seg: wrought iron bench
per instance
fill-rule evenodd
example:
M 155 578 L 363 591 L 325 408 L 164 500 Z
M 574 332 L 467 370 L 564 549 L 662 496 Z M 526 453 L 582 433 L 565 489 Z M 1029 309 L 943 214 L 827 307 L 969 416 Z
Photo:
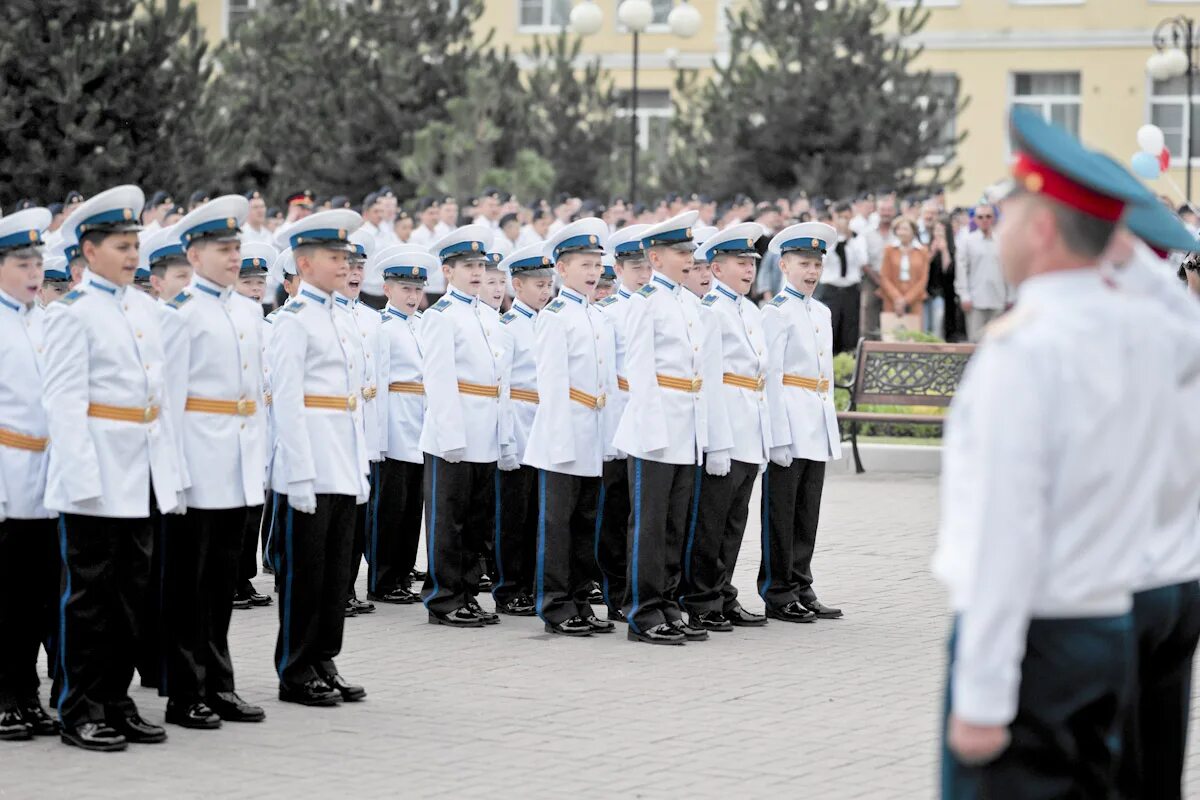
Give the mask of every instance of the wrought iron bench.
M 860 340 L 857 348 L 855 374 L 851 384 L 835 387 L 848 390 L 850 394 L 849 408 L 838 413 L 839 422 L 847 422 L 857 474 L 864 472 L 858 448 L 859 425 L 863 423 L 892 423 L 943 426 L 945 416 L 926 413 L 884 413 L 858 410 L 861 405 L 896 405 L 917 408 L 943 408 L 950 405 L 967 363 L 975 348 L 974 344 L 941 344 Z

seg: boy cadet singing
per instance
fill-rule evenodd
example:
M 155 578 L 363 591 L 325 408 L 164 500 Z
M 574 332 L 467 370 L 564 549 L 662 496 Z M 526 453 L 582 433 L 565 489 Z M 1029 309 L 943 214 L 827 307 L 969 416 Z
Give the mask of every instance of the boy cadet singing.
M 273 489 L 281 496 L 280 509 L 285 515 L 282 540 L 275 546 L 280 562 L 279 585 L 280 630 L 275 649 L 281 700 L 307 705 L 326 705 L 363 699 L 366 691 L 343 680 L 333 662 L 342 647 L 345 605 L 356 505 L 367 500 L 368 445 L 363 434 L 359 354 L 334 308 L 334 293 L 345 288 L 349 271 L 350 233 L 362 223 L 358 214 L 348 210 L 331 210 L 310 215 L 292 224 L 286 234 L 301 279 L 298 295 L 276 317 L 270 337 L 269 358 L 278 455 L 272 469 Z
M 606 398 L 615 383 L 615 345 L 610 327 L 589 303 L 602 272 L 601 254 L 608 227 L 601 219 L 589 218 L 564 226 L 546 246 L 562 284 L 559 296 L 537 317 L 535 343 L 538 403 L 525 454 L 525 463 L 538 470 L 538 506 L 536 588 L 537 612 L 549 633 L 576 636 L 612 632 L 615 623 L 597 619 L 590 607 L 596 528 L 602 504 L 602 467 L 610 436 L 605 412 Z
M 822 605 L 814 594 L 811 566 L 816 537 L 826 462 L 841 457 L 840 438 L 833 399 L 832 334 L 829 309 L 812 297 L 822 271 L 824 253 L 836 242 L 836 231 L 828 224 L 811 222 L 789 226 L 772 238 L 768 250 L 779 255 L 785 286 L 762 311 L 769 365 L 766 387 L 771 423 L 771 451 L 762 493 L 762 558 L 757 585 L 765 603 L 768 617 L 790 622 L 811 622 L 818 618 L 841 618 L 842 611 Z
M 265 718 L 263 709 L 245 703 L 236 693 L 227 636 L 248 508 L 262 507 L 265 458 L 261 354 L 261 307 L 233 292 L 241 267 L 239 230 L 248 213 L 248 203 L 241 195 L 227 195 L 199 206 L 171 229 L 179 234 L 194 272 L 191 285 L 166 303 L 170 311 L 162 316 L 168 407 L 178 441 L 185 486 L 186 514 L 169 517 L 163 545 L 165 623 L 161 634 L 166 657 L 159 683 L 159 694 L 168 697 L 166 721 L 185 727 L 201 729 L 219 728 L 221 721 L 256 722 Z

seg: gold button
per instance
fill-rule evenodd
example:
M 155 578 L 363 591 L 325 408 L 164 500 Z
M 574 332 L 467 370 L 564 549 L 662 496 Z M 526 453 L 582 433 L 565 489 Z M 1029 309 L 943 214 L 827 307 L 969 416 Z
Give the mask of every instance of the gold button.
M 240 426 L 240 428 L 244 430 L 246 426 L 245 423 L 242 423 Z
M 248 363 L 244 363 L 243 365 L 243 369 L 248 369 Z
M 244 340 L 244 334 L 240 334 L 239 337 L 240 340 Z
M 149 364 L 145 364 L 144 367 L 146 371 L 148 371 L 150 370 L 150 366 Z

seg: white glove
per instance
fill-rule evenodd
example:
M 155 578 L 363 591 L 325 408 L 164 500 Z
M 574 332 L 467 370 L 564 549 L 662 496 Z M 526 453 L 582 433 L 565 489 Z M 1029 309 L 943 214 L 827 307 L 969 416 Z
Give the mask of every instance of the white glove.
M 507 455 L 502 455 L 499 460 L 498 465 L 500 470 L 506 472 L 517 470 L 520 465 L 519 461 L 515 454 L 511 454 Z
M 705 471 L 707 475 L 715 477 L 723 477 L 728 475 L 731 468 L 731 458 L 729 450 L 719 450 L 721 451 L 710 452 L 706 455 L 705 462 Z
M 792 457 L 790 453 L 790 448 L 786 446 L 780 446 L 776 447 L 772 447 L 770 451 L 770 459 L 772 463 L 785 468 L 790 466 L 792 461 Z
M 442 457 L 445 461 L 452 464 L 456 464 L 461 462 L 465 454 L 465 447 L 463 448 L 458 448 L 445 452 Z
M 167 512 L 166 513 L 174 515 L 183 515 L 187 513 L 186 490 L 182 490 L 177 493 L 177 501 L 175 507 Z
M 298 512 L 306 514 L 314 514 L 316 510 L 316 498 L 313 480 L 292 483 L 288 484 L 288 504 Z

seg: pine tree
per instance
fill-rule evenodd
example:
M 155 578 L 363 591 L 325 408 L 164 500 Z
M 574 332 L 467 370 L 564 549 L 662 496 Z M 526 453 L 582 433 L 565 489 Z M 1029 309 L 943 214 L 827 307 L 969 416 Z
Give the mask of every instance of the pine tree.
M 204 62 L 205 45 L 197 25 L 195 8 L 178 0 L 7 0 L 0 4 L 0 73 L 3 77 L 0 94 L 0 169 L 9 203 L 18 197 L 33 197 L 46 204 L 61 199 L 71 188 L 90 194 L 119 183 L 137 183 L 148 187 L 181 188 L 207 172 L 205 144 L 196 137 L 194 116 L 209 74 Z
M 832 198 L 886 185 L 905 189 L 920 184 L 954 185 L 958 171 L 946 176 L 938 167 L 922 167 L 924 159 L 949 144 L 941 139 L 944 124 L 961 108 L 957 97 L 938 97 L 932 88 L 930 73 L 913 67 L 920 50 L 903 42 L 924 27 L 930 12 L 919 7 L 897 9 L 893 27 L 886 27 L 890 11 L 882 0 L 749 0 L 728 17 L 731 61 L 701 86 L 683 87 L 685 97 L 677 106 L 670 160 L 663 182 L 726 197 L 742 191 L 752 196 L 771 196 L 800 187 Z

